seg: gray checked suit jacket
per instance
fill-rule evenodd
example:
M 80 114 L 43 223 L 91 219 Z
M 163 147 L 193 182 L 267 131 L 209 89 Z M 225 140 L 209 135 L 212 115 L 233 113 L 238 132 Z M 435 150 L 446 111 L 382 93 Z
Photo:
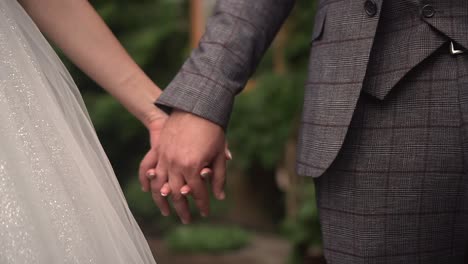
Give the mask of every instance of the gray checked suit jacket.
M 305 91 L 302 124 L 299 141 L 297 169 L 299 174 L 318 177 L 331 165 L 342 145 L 361 92 L 365 92 L 382 101 L 393 87 L 412 69 L 445 43 L 450 40 L 464 48 L 468 48 L 468 0 L 320 0 L 315 18 L 308 78 Z M 293 7 L 294 0 L 219 0 L 200 44 L 156 103 L 164 109 L 176 108 L 193 113 L 216 123 L 226 129 L 235 95 L 241 91 L 284 21 Z M 382 7 L 385 1 L 391 1 L 393 7 L 386 10 Z

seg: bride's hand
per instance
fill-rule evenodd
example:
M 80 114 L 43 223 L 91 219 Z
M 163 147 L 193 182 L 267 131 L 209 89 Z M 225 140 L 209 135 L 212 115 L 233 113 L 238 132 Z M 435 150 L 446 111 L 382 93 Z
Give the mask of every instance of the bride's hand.
M 143 191 L 147 192 L 151 190 L 159 190 L 168 179 L 163 179 L 154 177 L 154 172 L 151 172 L 151 169 L 155 168 L 157 164 L 157 157 L 158 159 L 157 150 L 160 133 L 167 119 L 167 115 L 162 112 L 158 112 L 147 122 L 145 122 L 145 125 L 148 130 L 150 138 L 150 149 L 141 161 L 139 169 L 139 180 Z M 160 209 L 163 215 L 169 215 L 170 211 L 169 205 L 166 199 L 160 195 L 159 191 L 157 192 L 152 191 L 152 197 L 155 202 Z

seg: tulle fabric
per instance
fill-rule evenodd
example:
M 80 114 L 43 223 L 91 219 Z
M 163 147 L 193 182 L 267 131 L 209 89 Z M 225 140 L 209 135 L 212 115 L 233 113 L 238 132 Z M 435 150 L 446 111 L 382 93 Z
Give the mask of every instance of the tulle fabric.
M 15 0 L 0 0 L 0 234 L 0 263 L 39 263 L 43 264 L 64 263 L 91 263 L 110 264 L 155 263 L 146 241 L 129 210 L 113 171 L 95 133 L 79 92 L 71 77 L 53 50 L 24 10 Z

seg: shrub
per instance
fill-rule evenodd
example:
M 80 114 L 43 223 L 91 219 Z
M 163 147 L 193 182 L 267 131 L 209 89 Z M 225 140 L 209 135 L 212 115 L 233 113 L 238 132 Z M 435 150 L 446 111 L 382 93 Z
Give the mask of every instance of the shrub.
M 308 249 L 312 247 L 320 248 L 322 246 L 320 225 L 319 221 L 314 188 L 312 184 L 306 184 L 303 186 L 302 193 L 304 198 L 303 203 L 296 217 L 292 219 L 288 219 L 284 222 L 283 229 L 284 233 L 288 237 L 292 244 L 292 250 L 289 263 L 301 263 L 308 253 Z

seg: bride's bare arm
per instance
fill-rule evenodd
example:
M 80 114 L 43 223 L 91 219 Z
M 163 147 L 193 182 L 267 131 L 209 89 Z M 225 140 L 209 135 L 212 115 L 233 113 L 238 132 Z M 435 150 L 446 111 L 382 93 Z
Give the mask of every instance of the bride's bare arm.
M 153 105 L 161 91 L 145 74 L 130 57 L 88 1 L 84 0 L 18 0 L 44 34 L 58 46 L 83 71 L 116 98 L 133 114 L 146 125 L 150 132 L 152 149 L 148 152 L 141 164 L 139 178 L 145 191 L 152 189 L 154 199 L 164 215 L 168 215 L 170 211 L 167 202 L 159 193 L 167 179 L 157 178 L 157 181 L 151 181 L 151 186 L 145 175 L 150 169 L 155 167 L 155 147 L 158 140 L 160 130 L 163 123 L 159 122 L 167 116 Z M 184 186 L 186 194 L 191 191 L 188 187 Z M 205 168 L 204 172 L 211 173 L 210 169 Z
M 160 90 L 133 61 L 88 1 L 84 0 L 19 0 L 20 3 L 36 23 L 43 33 L 52 41 L 81 69 L 107 91 L 120 101 L 128 110 L 147 126 L 154 120 L 164 115 L 153 104 L 161 92 Z
M 120 102 L 147 127 L 150 133 L 151 148 L 141 163 L 139 173 L 139 179 L 145 192 L 152 189 L 154 199 L 164 215 L 168 215 L 170 211 L 168 203 L 158 192 L 167 180 L 159 177 L 150 181 L 145 173 L 156 165 L 156 147 L 160 131 L 166 118 L 165 114 L 153 105 L 160 94 L 160 90 L 133 61 L 88 1 L 84 0 L 18 0 L 32 18 L 44 34 L 60 48 L 80 68 Z

